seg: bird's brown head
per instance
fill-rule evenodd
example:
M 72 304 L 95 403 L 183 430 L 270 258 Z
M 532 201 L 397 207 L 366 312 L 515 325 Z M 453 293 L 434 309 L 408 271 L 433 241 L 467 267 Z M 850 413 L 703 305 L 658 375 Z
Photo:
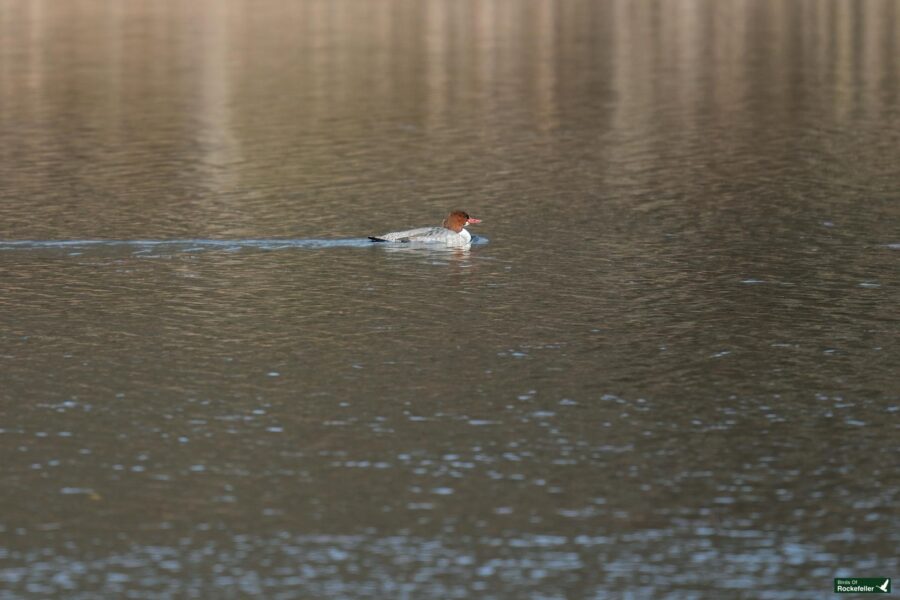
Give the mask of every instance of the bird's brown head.
M 476 218 L 470 217 L 468 213 L 459 210 L 455 210 L 448 215 L 444 220 L 442 226 L 458 233 L 469 224 L 476 224 L 481 222 L 481 220 Z

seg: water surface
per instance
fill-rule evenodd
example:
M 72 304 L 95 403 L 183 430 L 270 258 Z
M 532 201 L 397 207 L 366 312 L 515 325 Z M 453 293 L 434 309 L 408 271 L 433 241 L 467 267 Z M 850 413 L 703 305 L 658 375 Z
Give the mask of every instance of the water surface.
M 898 570 L 898 314 L 900 114 L 899 9 L 895 2 L 449 2 L 89 2 L 0 4 L 0 587 L 9 598 L 308 597 L 399 598 L 825 597 L 838 576 L 892 577 Z M 437 223 L 454 207 L 483 219 L 472 231 L 491 242 L 448 252 L 366 244 L 366 235 Z

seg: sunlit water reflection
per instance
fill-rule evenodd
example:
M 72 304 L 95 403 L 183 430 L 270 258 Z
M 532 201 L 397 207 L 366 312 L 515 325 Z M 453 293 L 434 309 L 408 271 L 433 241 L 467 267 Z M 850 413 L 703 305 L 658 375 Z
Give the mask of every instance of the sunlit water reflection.
M 890 576 L 897 571 L 898 306 L 900 115 L 896 3 L 626 2 L 338 2 L 0 4 L 0 452 L 0 586 L 11 597 L 339 597 L 388 598 L 823 597 L 837 576 Z M 434 224 L 455 207 L 482 217 L 471 249 L 440 250 L 371 244 L 367 234 Z

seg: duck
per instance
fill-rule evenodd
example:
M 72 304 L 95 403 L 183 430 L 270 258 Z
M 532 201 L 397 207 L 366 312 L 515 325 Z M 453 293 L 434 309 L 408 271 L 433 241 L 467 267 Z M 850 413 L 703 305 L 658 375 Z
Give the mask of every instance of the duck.
M 481 219 L 471 217 L 467 212 L 460 210 L 454 210 L 444 219 L 441 226 L 419 228 L 386 233 L 368 238 L 373 242 L 406 243 L 417 243 L 441 245 L 449 247 L 465 247 L 471 245 L 472 237 L 466 228 L 468 225 L 482 223 Z

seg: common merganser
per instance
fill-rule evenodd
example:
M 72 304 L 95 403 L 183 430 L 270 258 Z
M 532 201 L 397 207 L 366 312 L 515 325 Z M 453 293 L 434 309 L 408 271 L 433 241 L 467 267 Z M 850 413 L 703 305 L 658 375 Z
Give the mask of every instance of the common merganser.
M 374 242 L 387 242 L 440 244 L 452 247 L 463 247 L 471 244 L 471 234 L 465 229 L 467 225 L 481 223 L 480 219 L 471 217 L 464 211 L 457 210 L 450 213 L 444 220 L 441 227 L 426 227 L 396 232 L 387 233 L 379 236 L 372 236 L 368 238 Z

